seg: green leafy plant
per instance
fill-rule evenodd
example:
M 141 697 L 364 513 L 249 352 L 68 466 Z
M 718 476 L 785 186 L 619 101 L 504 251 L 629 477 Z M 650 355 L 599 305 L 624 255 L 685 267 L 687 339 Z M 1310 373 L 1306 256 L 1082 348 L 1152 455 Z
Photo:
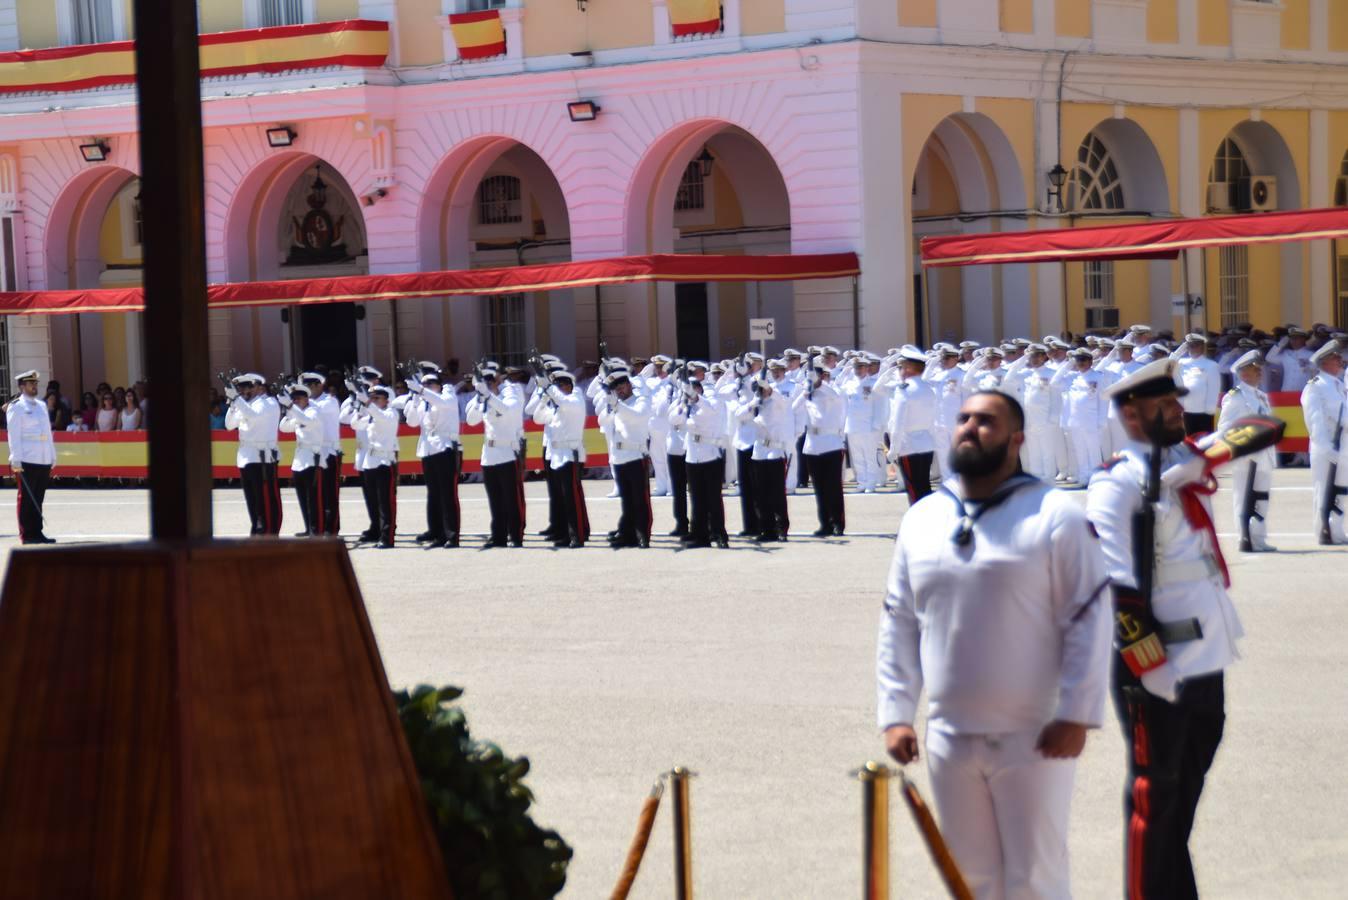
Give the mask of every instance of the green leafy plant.
M 456 900 L 531 900 L 554 897 L 563 887 L 572 850 L 555 831 L 538 827 L 528 813 L 534 795 L 522 782 L 530 767 L 527 757 L 509 758 L 496 744 L 471 738 L 464 710 L 453 703 L 464 691 L 455 687 L 435 688 L 423 684 L 410 691 L 394 692 L 397 709 L 420 780 Z

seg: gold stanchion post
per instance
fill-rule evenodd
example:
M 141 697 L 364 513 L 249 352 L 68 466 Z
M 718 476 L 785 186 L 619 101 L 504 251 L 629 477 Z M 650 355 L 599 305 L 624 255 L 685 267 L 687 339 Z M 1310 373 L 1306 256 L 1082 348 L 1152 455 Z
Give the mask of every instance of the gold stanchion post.
M 676 889 L 675 900 L 693 900 L 693 877 L 691 849 L 690 790 L 691 772 L 682 766 L 674 768 L 670 774 L 673 791 L 673 819 Z
M 870 760 L 856 775 L 863 785 L 863 830 L 864 899 L 869 900 L 887 900 L 890 896 L 889 873 L 889 782 L 891 771 L 884 765 Z

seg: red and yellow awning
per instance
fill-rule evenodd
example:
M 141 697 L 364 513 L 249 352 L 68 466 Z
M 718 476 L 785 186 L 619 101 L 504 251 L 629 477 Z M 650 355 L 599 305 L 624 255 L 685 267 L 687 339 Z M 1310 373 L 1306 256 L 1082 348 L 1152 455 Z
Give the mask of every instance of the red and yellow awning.
M 711 34 L 721 30 L 721 0 L 667 0 L 673 36 L 678 37 L 699 34 Z
M 500 56 L 506 54 L 506 40 L 499 10 L 491 10 L 449 15 L 452 34 L 461 59 L 479 59 Z
M 208 287 L 208 306 L 217 309 L 268 306 L 492 295 L 580 288 L 606 284 L 668 282 L 726 282 L 819 280 L 860 275 L 859 259 L 853 252 L 830 254 L 796 255 L 727 255 L 659 254 L 542 265 L 278 281 L 215 284 Z M 143 289 L 133 287 L 108 289 L 0 292 L 0 314 L 50 314 L 139 311 L 144 308 Z
M 293 25 L 200 35 L 200 63 L 202 77 L 277 72 L 338 66 L 365 68 L 383 66 L 389 50 L 388 22 L 367 20 L 351 20 L 339 22 Z M 134 41 L 121 41 L 108 43 L 0 53 L 0 93 L 75 91 L 115 85 L 129 85 L 135 82 Z

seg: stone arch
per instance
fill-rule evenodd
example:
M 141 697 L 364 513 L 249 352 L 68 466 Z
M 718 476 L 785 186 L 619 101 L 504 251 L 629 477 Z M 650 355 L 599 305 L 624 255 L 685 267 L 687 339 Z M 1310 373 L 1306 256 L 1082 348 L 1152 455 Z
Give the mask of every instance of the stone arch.
M 1097 137 L 1107 149 L 1121 179 L 1124 197 L 1123 209 L 1130 212 L 1169 213 L 1171 206 L 1168 179 L 1157 148 L 1142 126 L 1128 118 L 1110 118 L 1102 121 L 1092 128 L 1083 139 L 1083 144 L 1093 136 Z M 1079 148 L 1073 148 L 1073 164 L 1079 163 Z

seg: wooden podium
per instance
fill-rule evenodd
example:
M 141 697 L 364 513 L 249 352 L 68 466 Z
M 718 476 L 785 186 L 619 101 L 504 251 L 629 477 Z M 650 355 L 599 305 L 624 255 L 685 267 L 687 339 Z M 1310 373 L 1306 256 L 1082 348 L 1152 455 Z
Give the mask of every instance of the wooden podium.
M 0 600 L 0 898 L 230 898 L 448 898 L 450 889 L 346 549 L 339 541 L 268 541 L 135 544 L 14 551 Z

